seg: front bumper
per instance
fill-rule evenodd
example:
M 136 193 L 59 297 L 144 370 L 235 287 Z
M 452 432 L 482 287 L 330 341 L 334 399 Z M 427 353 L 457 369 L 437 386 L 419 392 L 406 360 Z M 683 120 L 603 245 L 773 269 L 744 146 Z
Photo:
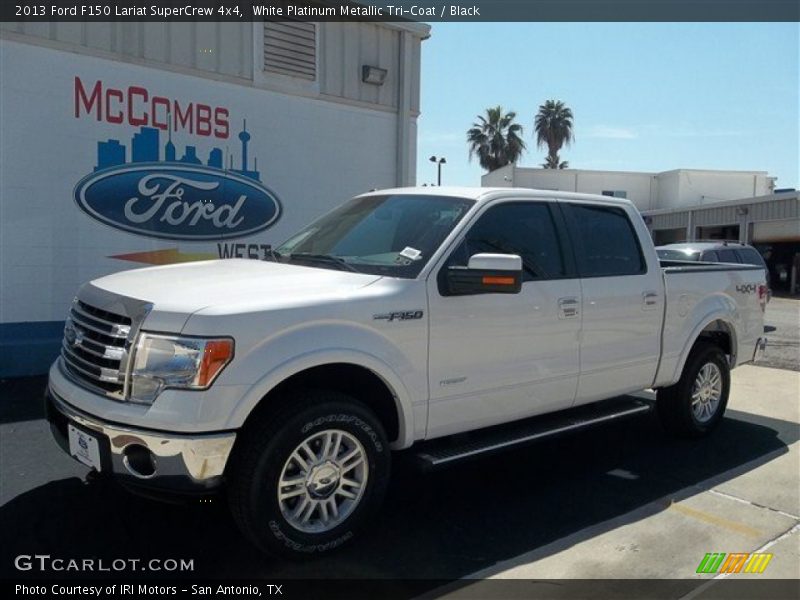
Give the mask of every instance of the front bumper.
M 124 484 L 157 492 L 178 493 L 199 493 L 211 491 L 222 483 L 222 476 L 236 437 L 234 432 L 199 434 L 181 434 L 144 430 L 106 422 L 73 407 L 60 397 L 48 386 L 45 399 L 46 416 L 56 441 L 63 450 L 69 454 L 68 425 L 72 424 L 97 439 L 100 451 L 100 472 L 113 474 Z M 153 468 L 141 468 L 142 459 Z

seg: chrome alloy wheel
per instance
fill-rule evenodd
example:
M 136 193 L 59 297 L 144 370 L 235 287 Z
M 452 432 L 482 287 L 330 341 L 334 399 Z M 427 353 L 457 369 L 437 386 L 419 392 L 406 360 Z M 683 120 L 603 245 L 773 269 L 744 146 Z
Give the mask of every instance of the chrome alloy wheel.
M 281 513 L 289 524 L 303 533 L 322 533 L 331 530 L 346 520 L 360 502 L 367 484 L 369 469 L 365 449 L 356 437 L 344 431 L 332 429 L 315 433 L 297 446 L 283 466 L 279 481 L 277 493 Z
M 692 387 L 691 397 L 692 403 L 692 409 L 695 420 L 700 423 L 706 423 L 715 415 L 721 401 L 723 385 L 721 371 L 717 364 L 710 362 L 704 365 L 698 373 Z

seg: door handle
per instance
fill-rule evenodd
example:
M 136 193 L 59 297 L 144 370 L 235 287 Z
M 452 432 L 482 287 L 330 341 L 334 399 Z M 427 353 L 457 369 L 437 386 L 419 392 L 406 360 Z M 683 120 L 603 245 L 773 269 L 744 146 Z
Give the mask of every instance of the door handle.
M 575 297 L 567 297 L 558 299 L 559 313 L 559 318 L 562 319 L 576 318 L 579 314 L 580 301 Z
M 659 302 L 659 294 L 656 292 L 645 292 L 642 294 L 643 302 L 643 309 L 649 309 L 653 308 L 657 306 Z

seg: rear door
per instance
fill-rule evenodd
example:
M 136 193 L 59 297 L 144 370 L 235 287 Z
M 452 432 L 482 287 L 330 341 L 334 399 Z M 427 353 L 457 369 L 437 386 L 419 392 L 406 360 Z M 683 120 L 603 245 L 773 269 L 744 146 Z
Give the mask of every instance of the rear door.
M 664 304 L 663 278 L 652 248 L 646 255 L 639 241 L 649 235 L 640 217 L 634 223 L 631 210 L 609 204 L 566 201 L 562 203 L 575 253 L 577 269 L 581 278 L 583 315 L 580 350 L 581 370 L 576 400 L 576 405 L 646 388 L 653 384 L 660 354 L 660 341 Z

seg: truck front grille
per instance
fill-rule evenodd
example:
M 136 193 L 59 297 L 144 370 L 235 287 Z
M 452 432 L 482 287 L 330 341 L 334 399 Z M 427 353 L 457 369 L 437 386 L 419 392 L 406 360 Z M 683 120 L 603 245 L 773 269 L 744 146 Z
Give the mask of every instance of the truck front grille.
M 131 335 L 132 321 L 129 317 L 109 312 L 89 305 L 81 301 L 76 301 L 71 308 L 65 327 L 65 333 L 62 345 L 62 354 L 64 366 L 73 377 L 88 387 L 98 389 L 110 395 L 122 400 L 126 373 L 127 343 Z

